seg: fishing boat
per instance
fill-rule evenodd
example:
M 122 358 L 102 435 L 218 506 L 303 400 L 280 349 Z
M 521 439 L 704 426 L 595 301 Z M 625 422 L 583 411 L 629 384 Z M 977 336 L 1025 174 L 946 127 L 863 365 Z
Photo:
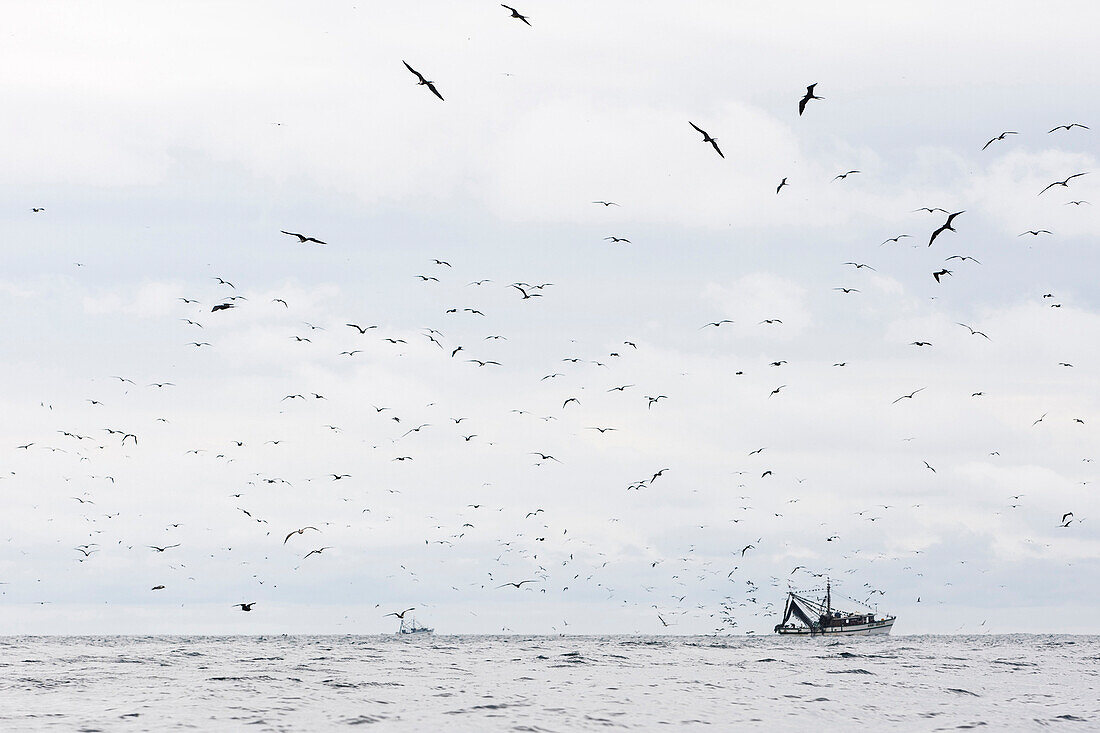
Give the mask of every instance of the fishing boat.
M 820 636 L 889 634 L 896 617 L 890 616 L 878 617 L 875 612 L 865 613 L 856 613 L 832 609 L 831 584 L 827 581 L 824 599 L 816 599 L 808 596 L 806 592 L 789 591 L 782 621 L 773 628 L 775 633 L 786 635 L 797 635 Z M 802 623 L 791 622 L 792 616 Z
M 433 633 L 434 629 L 424 626 L 419 626 L 413 617 L 408 618 L 410 619 L 401 618 L 400 626 L 398 632 L 399 635 L 414 634 L 429 634 Z

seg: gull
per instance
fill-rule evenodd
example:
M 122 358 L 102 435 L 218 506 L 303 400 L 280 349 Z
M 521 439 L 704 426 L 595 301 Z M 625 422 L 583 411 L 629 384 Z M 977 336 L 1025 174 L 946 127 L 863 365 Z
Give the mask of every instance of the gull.
M 781 385 L 770 392 L 769 397 L 779 393 L 781 389 L 782 389 L 788 385 Z
M 653 483 L 656 479 L 662 476 L 666 471 L 671 470 L 668 468 L 663 468 L 658 471 L 649 479 L 649 483 Z
M 895 404 L 903 399 L 911 399 L 918 393 L 926 388 L 922 387 L 908 394 L 903 395 L 895 400 L 890 404 Z
M 709 326 L 718 327 L 724 324 L 730 323 L 731 324 L 735 322 L 727 318 L 719 321 L 707 323 L 700 327 L 700 330 Z
M 445 100 L 434 85 L 434 82 L 426 79 L 422 74 L 411 67 L 408 63 L 403 60 L 402 62 L 408 70 L 418 78 L 418 85 L 422 85 L 427 86 L 430 91 L 442 101 Z
M 563 410 L 570 402 L 574 402 L 579 405 L 580 405 L 579 399 L 575 397 L 571 397 L 566 399 L 563 403 L 562 408 Z
M 1032 426 L 1036 425 L 1041 422 L 1042 422 L 1045 417 L 1046 417 L 1048 413 L 1044 413 L 1043 415 L 1032 423 Z
M 944 276 L 948 276 L 953 274 L 952 271 L 946 269 L 942 269 L 938 271 L 931 273 L 937 282 L 938 283 L 940 282 L 940 278 Z
M 756 549 L 754 544 L 749 544 L 742 548 L 740 552 L 740 553 L 743 558 L 745 554 L 749 549 Z
M 217 280 L 219 284 L 226 285 L 233 289 L 236 287 L 230 282 L 225 280 L 220 277 L 215 277 L 211 278 Z
M 449 262 L 433 258 L 433 263 L 437 265 L 442 266 L 453 267 Z
M 960 322 L 956 322 L 956 325 L 962 326 L 966 328 L 970 331 L 971 335 L 979 335 L 985 337 L 988 341 L 989 339 L 988 335 L 983 332 L 974 329 L 968 325 Z
M 298 238 L 300 243 L 312 242 L 323 245 L 326 245 L 327 243 L 316 238 L 299 233 L 282 230 L 280 230 L 283 234 L 296 237 Z
M 982 148 L 983 152 L 987 148 L 994 142 L 1000 140 L 1004 140 L 1006 135 L 1015 135 L 1019 133 L 1012 131 L 1006 131 L 1001 133 L 997 136 L 989 140 Z
M 1069 176 L 1061 181 L 1055 181 L 1044 188 L 1038 195 L 1041 195 L 1054 186 L 1059 186 L 1068 187 L 1070 180 L 1087 174 L 1087 171 Z
M 504 4 L 500 5 L 511 12 L 510 17 L 520 20 L 526 24 L 526 25 L 531 26 L 529 22 L 527 17 L 521 14 L 514 8 Z
M 487 365 L 501 365 L 499 362 L 491 360 L 484 361 L 476 359 L 469 359 L 468 362 L 472 362 L 477 363 L 479 367 L 483 367 Z
M 532 580 L 524 580 L 517 582 L 508 582 L 496 587 L 501 588 L 505 587 L 510 586 L 514 587 L 518 589 L 523 585 L 527 583 L 531 583 L 540 582 L 537 580 Z
M 923 461 L 925 467 L 932 471 L 934 473 L 936 473 L 936 471 L 927 461 Z
M 235 308 L 236 306 L 235 304 L 223 303 L 214 306 L 211 310 L 211 312 L 216 312 L 229 309 Z
M 932 344 L 931 342 L 921 341 L 915 341 L 910 343 L 910 345 L 914 345 L 920 347 L 927 346 L 931 346 Z
M 603 434 L 609 431 L 615 431 L 617 428 L 609 427 L 588 427 L 588 429 L 596 430 Z
M 601 201 L 594 201 L 590 203 L 604 205 L 605 207 L 616 206 L 620 205 L 615 202 L 611 202 L 605 201 L 599 200 Z
M 327 546 L 316 549 L 312 550 L 303 557 L 303 560 L 308 559 L 311 555 L 316 554 L 320 555 L 324 550 L 331 549 L 331 547 Z
M 949 261 L 953 259 L 957 259 L 961 261 L 966 261 L 968 260 L 973 261 L 977 264 L 981 265 L 981 262 L 975 258 L 971 256 L 952 255 L 944 260 Z
M 787 177 L 784 177 L 779 184 L 776 189 L 777 195 L 783 187 L 789 185 L 787 181 Z
M 275 298 L 271 300 L 274 303 L 279 303 L 285 306 L 283 307 L 285 308 L 289 308 L 289 306 L 287 302 L 283 299 L 279 298 Z
M 1079 206 L 1083 204 L 1088 205 L 1092 205 L 1088 201 L 1080 200 L 1076 200 L 1074 201 L 1070 201 L 1065 203 L 1065 205 L 1072 205 Z
M 610 241 L 613 243 L 625 242 L 626 243 L 631 243 L 630 239 L 613 236 L 609 236 L 604 238 L 605 241 Z
M 709 143 L 719 155 L 720 157 L 724 158 L 724 155 L 717 144 L 717 139 L 712 137 L 705 131 L 689 120 L 689 124 L 696 130 L 703 135 L 703 143 Z
M 250 603 L 243 603 L 233 604 L 233 607 L 239 607 L 242 611 L 247 612 L 251 611 L 256 602 L 252 602 Z
M 940 212 L 945 213 L 949 213 L 944 209 L 936 207 L 937 208 L 922 207 L 912 211 L 914 213 L 920 211 L 925 211 L 931 213 Z
M 321 531 L 315 527 L 311 526 L 306 526 L 292 531 L 288 534 L 284 540 L 284 546 L 292 536 L 296 534 L 302 535 L 307 530 Z
M 798 106 L 799 112 L 799 116 L 802 116 L 808 102 L 812 99 L 824 100 L 824 98 L 815 95 L 814 92 L 817 83 L 813 83 L 806 88 L 806 94 L 800 101 Z
M 860 290 L 853 288 L 837 287 L 832 289 L 843 292 L 846 294 L 854 292 L 861 292 Z
M 1055 127 L 1048 131 L 1048 134 L 1056 131 L 1060 129 L 1063 129 L 1068 131 L 1075 127 L 1078 127 L 1084 129 L 1091 129 L 1087 126 L 1079 123 L 1069 123 L 1071 124 L 1060 125 Z
M 948 218 L 944 224 L 932 233 L 928 245 L 929 247 L 941 233 L 948 230 L 954 232 L 956 231 L 953 226 L 953 220 L 959 215 L 966 212 L 964 210 L 949 214 Z
M 180 320 L 187 322 L 189 325 L 193 325 L 198 327 L 203 328 L 202 324 L 191 320 L 186 318 L 181 318 Z
M 849 265 L 854 266 L 857 270 L 864 268 L 874 271 L 877 271 L 872 267 L 863 263 L 849 262 L 844 262 L 843 265 Z
M 858 170 L 850 170 L 834 177 L 833 181 L 840 179 L 846 179 L 849 175 L 862 173 Z
M 363 327 L 353 323 L 347 323 L 346 326 L 354 328 L 359 331 L 360 334 L 365 334 L 367 330 L 378 328 L 378 325 L 372 325 L 365 327 Z
M 663 398 L 667 398 L 667 395 L 660 395 L 656 396 L 644 396 L 648 401 L 647 409 L 651 409 L 652 405 L 656 403 Z
M 198 303 L 199 301 L 191 299 L 181 297 L 177 298 L 177 299 L 185 303 L 186 304 L 191 304 Z
M 1030 235 L 1035 236 L 1042 234 L 1052 234 L 1052 232 L 1048 230 L 1044 229 L 1038 230 L 1028 230 L 1018 235 L 1018 237 L 1030 234 Z
M 617 391 L 621 392 L 628 388 L 635 386 L 636 385 L 628 384 L 614 387 L 608 390 L 608 392 Z
M 394 616 L 402 620 L 404 619 L 404 615 L 410 611 L 415 610 L 415 607 L 411 607 L 399 612 L 393 612 L 385 614 L 383 617 Z
M 334 474 L 327 474 L 332 476 L 334 481 L 340 480 L 344 478 L 349 478 L 352 476 L 349 474 Z
M 539 456 L 541 460 L 552 460 L 560 463 L 562 462 L 551 455 L 546 454 L 539 452 L 530 452 L 530 454 Z
M 147 546 L 149 548 L 162 553 L 169 549 L 180 546 L 180 543 L 174 544 L 162 547 L 156 546 Z
M 892 242 L 897 243 L 902 238 L 909 238 L 912 236 L 907 234 L 902 234 L 886 240 L 879 245 L 881 246 L 887 243 Z

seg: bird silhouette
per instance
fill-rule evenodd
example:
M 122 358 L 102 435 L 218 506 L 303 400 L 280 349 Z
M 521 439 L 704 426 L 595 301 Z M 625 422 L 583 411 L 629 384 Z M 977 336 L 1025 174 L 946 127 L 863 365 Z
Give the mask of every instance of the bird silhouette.
M 424 85 L 437 97 L 442 101 L 445 99 L 443 97 L 436 87 L 433 81 L 428 80 L 420 73 L 403 60 L 402 62 L 409 71 L 417 77 L 418 81 L 418 85 Z
M 505 8 L 511 12 L 510 17 L 520 20 L 527 25 L 532 26 L 529 22 L 527 17 L 521 14 L 514 8 L 504 4 L 500 5 Z
M 299 233 L 282 230 L 280 230 L 283 234 L 299 238 L 300 243 L 312 242 L 323 245 L 328 243 L 315 238 Z
M 717 139 L 712 137 L 706 131 L 699 127 L 693 122 L 689 121 L 689 124 L 697 131 L 702 134 L 704 143 L 709 143 L 714 149 L 720 157 L 725 158 L 717 143 Z
M 799 117 L 803 114 L 807 104 L 811 99 L 823 100 L 824 98 L 817 95 L 813 92 L 818 83 L 814 83 L 807 86 L 805 95 L 800 100 L 798 105 Z
M 950 231 L 955 232 L 953 222 L 955 218 L 965 212 L 965 210 L 949 214 L 948 218 L 944 224 L 933 232 L 929 241 L 928 246 L 931 246 L 932 244 L 939 235 L 945 231 Z

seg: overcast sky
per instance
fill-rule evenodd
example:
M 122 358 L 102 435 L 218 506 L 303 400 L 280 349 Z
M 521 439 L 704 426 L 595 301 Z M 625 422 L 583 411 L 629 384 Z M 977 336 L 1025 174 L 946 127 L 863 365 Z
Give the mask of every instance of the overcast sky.
M 496 3 L 190 3 L 54 3 L 10 7 L 0 52 L 3 218 L 0 365 L 0 632 L 9 633 L 378 633 L 397 629 L 385 613 L 415 606 L 417 619 L 445 633 L 770 633 L 789 586 L 811 590 L 834 578 L 834 599 L 864 601 L 898 615 L 895 633 L 1099 632 L 1100 506 L 1100 295 L 1100 188 L 1095 3 L 786 3 L 524 2 L 529 27 Z M 441 102 L 402 65 L 403 59 L 437 85 Z M 945 213 L 965 211 L 928 247 Z M 799 117 L 798 103 L 812 82 L 818 96 Z M 721 158 L 688 121 L 717 137 Z

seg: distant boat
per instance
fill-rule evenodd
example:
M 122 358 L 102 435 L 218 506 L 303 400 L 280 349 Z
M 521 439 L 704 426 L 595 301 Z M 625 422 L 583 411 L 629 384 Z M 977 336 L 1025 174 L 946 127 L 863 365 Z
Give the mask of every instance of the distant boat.
M 827 581 L 824 600 L 810 598 L 801 592 L 788 591 L 783 620 L 773 628 L 775 633 L 785 635 L 796 635 L 819 636 L 889 634 L 896 617 L 891 615 L 876 619 L 876 613 L 855 613 L 837 610 L 831 607 L 831 584 Z M 792 616 L 802 623 L 791 623 Z
M 424 626 L 419 626 L 412 616 L 407 620 L 402 617 L 398 633 L 399 635 L 414 634 L 429 634 L 433 633 L 434 629 Z

